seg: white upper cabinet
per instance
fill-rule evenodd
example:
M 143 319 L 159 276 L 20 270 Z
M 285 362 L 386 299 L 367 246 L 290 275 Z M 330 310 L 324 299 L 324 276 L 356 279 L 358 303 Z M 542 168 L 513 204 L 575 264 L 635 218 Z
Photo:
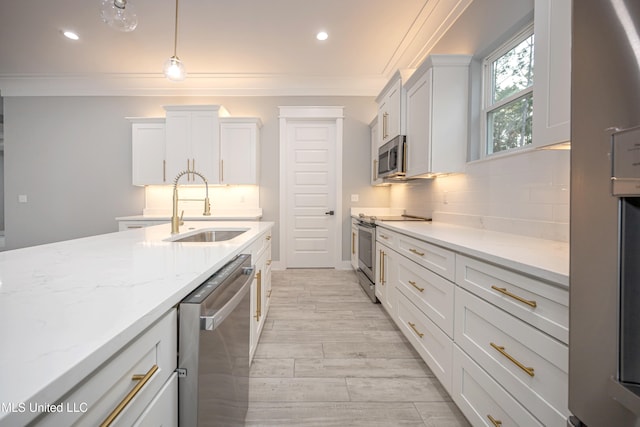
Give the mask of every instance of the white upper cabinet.
M 132 125 L 132 184 L 141 186 L 146 185 L 150 185 L 167 184 L 165 165 L 165 118 L 130 118 Z
M 378 153 L 379 143 L 380 139 L 379 134 L 378 117 L 376 116 L 370 124 L 370 133 L 371 137 L 370 141 L 371 153 L 371 185 L 379 185 L 383 183 L 383 179 L 378 176 Z
M 259 139 L 261 124 L 260 118 L 220 118 L 220 173 L 219 182 L 222 184 L 259 184 Z
M 209 183 L 215 184 L 219 183 L 220 173 L 220 147 L 219 114 L 227 114 L 223 107 L 216 105 L 204 105 L 200 106 L 165 106 L 166 114 L 166 175 L 170 184 L 181 171 L 196 171 L 204 175 Z M 202 184 L 202 180 L 197 176 L 189 174 L 181 180 L 181 184 Z
M 405 129 L 404 118 L 404 111 L 406 103 L 404 89 L 402 83 L 402 75 L 398 70 L 394 75 L 376 99 L 378 106 L 378 124 L 379 144 L 376 148 L 376 153 L 378 147 L 395 137 L 404 134 Z
M 533 122 L 533 146 L 543 146 L 570 141 L 570 89 L 571 53 L 571 0 L 535 0 L 534 25 L 535 42 L 534 65 L 534 76 L 535 82 L 534 89 Z
M 427 176 L 431 174 L 460 172 L 464 170 L 467 155 L 469 92 L 469 65 L 472 57 L 464 55 L 430 55 L 405 83 L 407 103 L 406 110 L 406 141 L 407 177 Z

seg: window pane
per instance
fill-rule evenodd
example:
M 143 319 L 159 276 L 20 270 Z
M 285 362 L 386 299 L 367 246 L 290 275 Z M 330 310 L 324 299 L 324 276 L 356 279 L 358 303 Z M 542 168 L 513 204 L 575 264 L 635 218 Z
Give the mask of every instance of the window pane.
M 533 84 L 533 75 L 534 35 L 531 35 L 492 63 L 492 77 L 493 81 L 492 88 L 492 95 L 493 103 L 505 98 L 529 87 Z
M 530 93 L 525 96 L 509 103 L 495 110 L 491 111 L 488 115 L 487 154 L 490 154 L 514 148 L 522 147 L 532 142 L 532 132 L 533 94 Z

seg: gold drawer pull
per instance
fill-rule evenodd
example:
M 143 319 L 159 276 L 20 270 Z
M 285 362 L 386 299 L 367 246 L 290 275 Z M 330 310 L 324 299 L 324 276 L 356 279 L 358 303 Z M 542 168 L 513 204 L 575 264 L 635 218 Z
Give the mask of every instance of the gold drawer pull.
M 272 260 L 267 260 L 266 265 L 269 266 L 272 264 Z
M 379 236 L 384 239 L 387 240 L 389 239 L 389 237 L 382 234 L 379 235 Z
M 409 325 L 417 335 L 421 338 L 424 336 L 424 333 L 419 332 L 416 328 L 415 324 L 410 322 L 408 322 Z
M 534 368 L 532 367 L 527 367 L 518 361 L 512 356 L 505 351 L 503 346 L 499 346 L 494 343 L 491 342 L 490 345 L 500 353 L 508 359 L 522 370 L 528 374 L 529 376 L 534 377 Z
M 266 240 L 268 241 L 271 240 L 272 236 L 271 235 L 267 235 L 269 236 L 266 236 Z
M 425 254 L 426 253 L 420 252 L 417 250 L 413 248 L 412 248 L 410 249 L 409 250 L 409 251 L 419 256 L 424 256 Z
M 261 271 L 262 270 L 258 271 L 255 277 L 257 279 L 256 292 L 256 313 L 254 317 L 256 318 L 256 321 L 260 322 L 261 314 L 261 307 L 262 279 L 262 273 Z
M 531 300 L 527 300 L 521 297 L 511 293 L 504 288 L 500 288 L 492 284 L 491 288 L 503 294 L 523 303 L 532 307 L 536 309 L 537 305 L 536 301 Z
M 132 375 L 132 381 L 139 381 L 135 386 L 123 399 L 114 409 L 104 421 L 100 425 L 100 427 L 106 427 L 111 425 L 111 424 L 120 414 L 127 406 L 130 402 L 144 386 L 155 373 L 158 369 L 158 365 L 153 365 L 147 373 L 143 375 Z
M 352 254 L 355 255 L 355 243 L 356 233 L 354 232 L 352 232 Z
M 385 255 L 384 251 L 380 250 L 380 284 L 384 286 L 385 284 L 385 274 L 384 255 Z
M 267 298 L 270 298 L 271 296 L 272 291 L 271 288 L 268 292 Z
M 490 415 L 487 415 L 487 417 L 495 427 L 499 427 L 502 426 L 502 422 L 501 420 L 497 420 Z
M 410 284 L 419 291 L 422 292 L 426 289 L 424 288 L 422 288 L 417 285 L 416 282 L 409 280 L 408 283 Z

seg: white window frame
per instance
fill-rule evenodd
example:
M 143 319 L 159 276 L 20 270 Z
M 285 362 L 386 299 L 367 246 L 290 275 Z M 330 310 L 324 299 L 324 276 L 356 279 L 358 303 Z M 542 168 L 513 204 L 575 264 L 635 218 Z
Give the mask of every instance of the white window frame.
M 488 134 L 488 122 L 490 113 L 513 101 L 530 94 L 534 93 L 535 81 L 535 73 L 533 84 L 527 88 L 520 91 L 492 104 L 491 103 L 493 92 L 493 78 L 491 70 L 492 63 L 535 33 L 533 21 L 522 30 L 494 51 L 483 60 L 482 76 L 483 88 L 482 110 L 481 131 L 481 146 L 480 159 L 496 157 L 511 154 L 522 151 L 527 151 L 532 149 L 533 143 L 492 153 L 488 152 L 489 141 Z M 535 51 L 535 40 L 534 42 L 534 53 Z

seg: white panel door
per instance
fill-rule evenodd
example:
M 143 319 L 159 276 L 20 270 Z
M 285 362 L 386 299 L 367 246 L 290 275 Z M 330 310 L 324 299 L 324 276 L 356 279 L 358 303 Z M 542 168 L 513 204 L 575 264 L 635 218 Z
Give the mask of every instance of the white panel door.
M 336 210 L 336 121 L 294 121 L 288 123 L 287 129 L 286 224 L 281 225 L 287 229 L 287 266 L 293 268 L 309 268 L 335 267 L 336 220 L 337 216 L 329 213 Z

